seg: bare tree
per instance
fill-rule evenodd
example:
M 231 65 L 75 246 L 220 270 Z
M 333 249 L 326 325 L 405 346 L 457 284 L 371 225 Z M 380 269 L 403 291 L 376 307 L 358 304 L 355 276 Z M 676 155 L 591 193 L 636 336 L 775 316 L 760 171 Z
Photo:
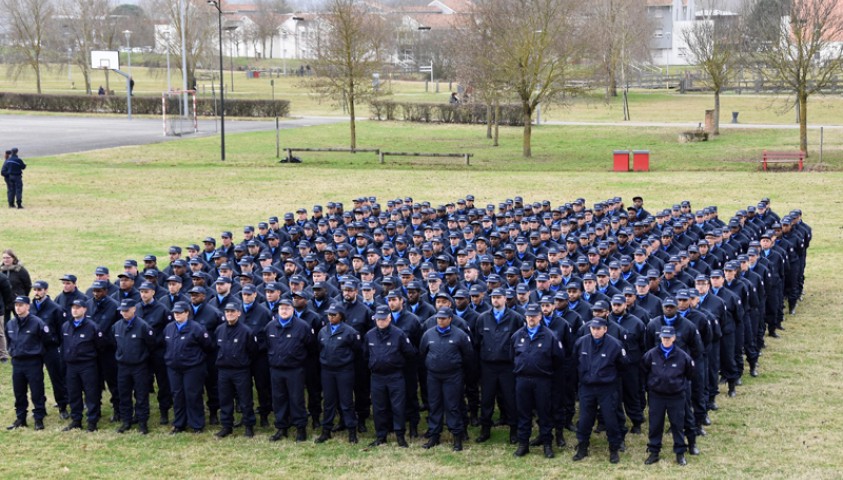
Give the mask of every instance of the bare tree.
M 703 20 L 695 22 L 692 26 L 682 32 L 682 37 L 687 47 L 688 57 L 691 62 L 701 68 L 705 75 L 702 81 L 714 92 L 714 135 L 719 135 L 720 115 L 720 96 L 723 89 L 727 86 L 740 62 L 740 46 L 741 32 L 739 16 L 732 17 L 716 16 L 721 11 L 722 5 L 718 0 L 710 0 L 704 5 Z
M 110 9 L 109 0 L 68 0 L 60 5 L 59 10 L 61 17 L 61 28 L 65 37 L 64 47 L 72 49 L 72 61 L 81 72 L 84 81 L 86 94 L 92 93 L 90 59 L 90 51 L 108 47 L 108 40 L 114 30 L 113 23 L 109 15 Z
M 539 103 L 548 102 L 569 89 L 566 81 L 569 75 L 575 54 L 580 51 L 578 41 L 576 8 L 582 3 L 575 0 L 481 0 L 476 3 L 472 11 L 473 23 L 489 34 L 484 37 L 490 43 L 481 48 L 492 53 L 488 70 L 495 79 L 506 79 L 507 88 L 521 103 L 523 116 L 522 155 L 526 158 L 531 157 L 532 117 Z M 474 45 L 464 46 L 471 49 Z
M 382 16 L 368 11 L 365 3 L 354 0 L 329 0 L 324 14 L 317 20 L 325 23 L 320 29 L 322 36 L 315 43 L 314 75 L 304 82 L 319 95 L 344 106 L 348 113 L 350 124 L 350 146 L 353 150 L 357 144 L 356 135 L 355 106 L 378 93 L 372 85 L 373 74 L 380 71 L 388 54 L 387 47 L 391 35 Z
M 145 11 L 156 12 L 159 18 L 168 22 L 173 25 L 172 34 L 172 40 L 169 44 L 170 52 L 179 60 L 174 62 L 181 69 L 180 63 L 182 48 L 181 43 L 183 25 L 184 29 L 186 66 L 186 73 L 188 88 L 195 84 L 196 76 L 196 68 L 206 59 L 212 59 L 217 47 L 217 12 L 204 1 L 196 0 L 150 0 Z M 180 7 L 184 7 L 184 25 L 180 21 Z
M 782 83 L 795 94 L 800 124 L 800 149 L 808 155 L 807 130 L 808 100 L 811 95 L 822 92 L 843 69 L 843 7 L 838 0 L 797 0 L 783 1 L 755 0 L 751 6 L 747 31 L 757 33 L 758 37 L 749 36 L 747 44 L 752 46 L 749 54 L 757 59 L 757 70 L 764 78 L 777 83 Z
M 273 45 L 274 39 L 278 32 L 284 19 L 282 14 L 290 11 L 284 0 L 257 0 L 255 3 L 257 10 L 257 14 L 252 19 L 254 23 L 252 35 L 256 40 L 260 41 L 265 58 L 272 58 Z M 269 47 L 267 50 L 267 40 L 269 40 Z
M 623 82 L 626 71 L 631 63 L 649 59 L 649 43 L 652 31 L 652 21 L 648 15 L 646 2 L 623 0 L 597 0 L 589 3 L 588 10 L 589 27 L 587 32 L 589 49 L 597 64 L 605 85 L 606 98 L 617 96 L 617 88 L 619 81 Z
M 8 32 L 8 39 L 13 55 L 14 73 L 19 74 L 22 68 L 31 68 L 35 74 L 36 80 L 37 93 L 42 94 L 41 78 L 44 60 L 45 48 L 48 36 L 51 32 L 49 25 L 53 21 L 54 7 L 50 0 L 0 0 L 0 6 L 4 14 Z

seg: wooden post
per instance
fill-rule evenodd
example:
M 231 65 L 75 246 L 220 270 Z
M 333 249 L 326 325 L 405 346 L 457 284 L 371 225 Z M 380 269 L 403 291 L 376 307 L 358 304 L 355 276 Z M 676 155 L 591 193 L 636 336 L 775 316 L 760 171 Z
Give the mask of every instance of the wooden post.
M 384 164 L 384 153 L 382 152 L 378 152 L 379 158 L 379 162 L 380 164 Z
M 469 154 L 466 154 L 464 155 L 465 163 L 468 167 L 470 164 L 470 158 Z
M 291 147 L 286 149 L 287 153 L 287 157 L 288 163 L 291 163 L 292 161 L 292 151 Z

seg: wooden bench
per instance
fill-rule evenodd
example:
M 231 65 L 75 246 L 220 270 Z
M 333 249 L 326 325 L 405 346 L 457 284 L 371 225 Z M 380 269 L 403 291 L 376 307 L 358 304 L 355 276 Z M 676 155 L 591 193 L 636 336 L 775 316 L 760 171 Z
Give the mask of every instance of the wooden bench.
M 279 163 L 292 163 L 293 156 L 292 152 L 331 152 L 354 153 L 380 153 L 380 149 L 360 149 L 338 148 L 305 148 L 291 147 L 283 149 L 287 152 L 286 158 L 281 160 Z
M 470 159 L 474 155 L 470 153 L 431 153 L 409 152 L 385 152 L 381 151 L 379 154 L 380 163 L 383 164 L 386 156 L 403 156 L 426 157 L 435 157 L 458 158 L 464 158 L 465 162 L 465 165 L 470 165 Z
M 797 163 L 798 165 L 798 171 L 803 171 L 805 155 L 805 152 L 801 151 L 792 152 L 776 151 L 770 151 L 764 150 L 761 162 L 764 171 L 768 171 L 768 164 Z

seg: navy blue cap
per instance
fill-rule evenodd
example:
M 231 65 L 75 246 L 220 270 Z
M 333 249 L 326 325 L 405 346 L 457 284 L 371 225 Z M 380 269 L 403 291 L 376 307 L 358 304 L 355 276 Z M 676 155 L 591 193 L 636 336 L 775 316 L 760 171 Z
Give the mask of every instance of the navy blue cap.
M 123 299 L 120 304 L 118 308 L 119 311 L 127 311 L 135 307 L 135 301 L 131 299 Z
M 543 314 L 539 305 L 534 303 L 533 303 L 526 305 L 525 312 L 526 316 L 539 316 Z
M 189 307 L 188 303 L 186 302 L 181 301 L 175 303 L 172 309 L 173 314 L 174 313 L 183 313 L 188 311 Z
M 670 326 L 662 326 L 659 332 L 659 337 L 662 338 L 674 337 L 676 336 L 676 332 L 674 327 Z
M 71 274 L 64 274 L 60 279 L 60 281 L 68 281 L 74 283 L 78 282 L 77 281 L 77 277 L 75 275 Z
M 16 296 L 14 303 L 29 304 L 31 302 L 29 297 L 20 295 L 21 296 Z

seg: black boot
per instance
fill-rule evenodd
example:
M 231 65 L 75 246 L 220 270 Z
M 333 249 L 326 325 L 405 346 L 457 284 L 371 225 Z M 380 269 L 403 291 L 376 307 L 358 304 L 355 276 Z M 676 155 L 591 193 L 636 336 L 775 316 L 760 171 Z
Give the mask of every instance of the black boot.
M 218 438 L 224 438 L 232 434 L 233 432 L 232 428 L 230 427 L 224 427 L 218 431 L 215 435 Z
M 409 446 L 403 434 L 396 434 L 396 441 L 398 446 L 402 448 L 408 448 Z
M 409 428 L 409 437 L 412 439 L 418 438 L 418 427 L 417 425 L 413 425 L 411 424 Z
M 381 445 L 385 445 L 387 443 L 386 438 L 380 437 L 378 437 L 367 446 L 371 448 L 377 447 Z
M 610 463 L 615 464 L 619 463 L 620 459 L 618 450 L 610 450 Z
M 462 451 L 463 449 L 463 435 L 455 435 L 453 441 L 453 445 L 452 450 L 456 452 Z
M 95 422 L 91 422 L 89 421 L 87 425 L 87 432 L 95 432 L 98 430 L 97 423 Z
M 684 453 L 677 453 L 676 456 L 676 461 L 680 466 L 684 466 L 688 464 L 687 463 Z
M 552 446 L 550 443 L 545 443 L 543 449 L 545 458 L 546 458 L 550 459 L 555 457 Z
M 437 435 L 432 435 L 429 439 L 423 446 L 424 449 L 429 449 L 439 445 L 440 441 L 440 437 Z
M 219 420 L 218 415 L 216 411 L 211 411 L 209 415 L 209 422 L 207 422 L 211 425 L 217 425 L 219 424 Z
M 169 425 L 170 422 L 168 416 L 168 411 L 161 411 L 160 414 L 160 425 Z
M 306 427 L 297 427 L 295 441 L 298 442 L 302 442 L 307 440 L 307 438 Z
M 533 438 L 535 439 L 530 440 L 529 445 L 531 447 L 537 447 L 542 445 L 543 443 L 540 437 Z
M 655 452 L 650 452 L 649 457 L 645 460 L 644 464 L 646 465 L 650 465 L 656 463 L 660 460 L 659 453 Z
M 38 431 L 43 430 L 44 430 L 44 424 L 42 419 L 37 419 L 36 421 L 35 419 L 34 430 Z
M 475 440 L 476 443 L 481 443 L 485 442 L 490 439 L 490 427 L 486 426 L 482 426 L 484 427 L 481 427 L 481 432 L 480 434 Z
M 558 429 L 557 431 L 556 440 L 556 444 L 557 448 L 561 448 L 565 447 L 567 443 L 566 442 L 564 436 L 564 430 L 562 429 Z
M 315 443 L 320 444 L 325 442 L 330 439 L 332 437 L 330 429 L 325 428 L 327 429 L 323 429 L 321 434 L 315 439 Z
M 731 397 L 735 397 L 736 395 L 736 388 L 735 390 L 736 382 L 733 380 L 729 380 L 728 383 L 728 396 Z
M 287 429 L 283 428 L 280 428 L 276 430 L 276 431 L 271 437 L 270 435 L 269 441 L 274 442 L 281 440 L 283 438 L 287 437 L 288 433 L 287 434 Z
M 261 415 L 260 416 L 260 427 L 265 428 L 269 426 L 268 415 L 269 414 L 263 414 Z
M 351 444 L 357 444 L 358 442 L 357 432 L 353 429 L 349 429 L 348 432 L 348 442 Z
M 576 452 L 572 459 L 575 461 L 579 461 L 583 459 L 589 455 L 588 448 L 588 444 L 581 443 L 576 446 Z
M 525 456 L 528 452 L 529 454 L 529 445 L 526 443 L 520 443 L 514 454 L 515 457 L 520 457 Z
M 13 424 L 8 427 L 7 426 L 7 430 L 12 430 L 23 427 L 27 427 L 27 423 L 25 419 L 21 420 L 22 419 L 17 419 Z M 80 427 L 81 429 L 81 424 Z
M 146 422 L 140 422 L 139 425 L 138 429 L 140 434 L 145 435 L 149 434 L 148 426 Z
M 509 440 L 510 444 L 514 445 L 518 443 L 517 432 L 517 427 L 513 426 L 510 427 Z
M 634 423 L 630 431 L 631 434 L 642 434 L 641 425 L 640 423 Z
M 127 422 L 123 422 L 121 426 L 117 429 L 117 433 L 124 433 L 130 429 L 131 428 L 131 424 Z
M 244 436 L 247 438 L 253 438 L 254 436 L 254 427 L 252 426 L 246 426 L 244 432 Z

